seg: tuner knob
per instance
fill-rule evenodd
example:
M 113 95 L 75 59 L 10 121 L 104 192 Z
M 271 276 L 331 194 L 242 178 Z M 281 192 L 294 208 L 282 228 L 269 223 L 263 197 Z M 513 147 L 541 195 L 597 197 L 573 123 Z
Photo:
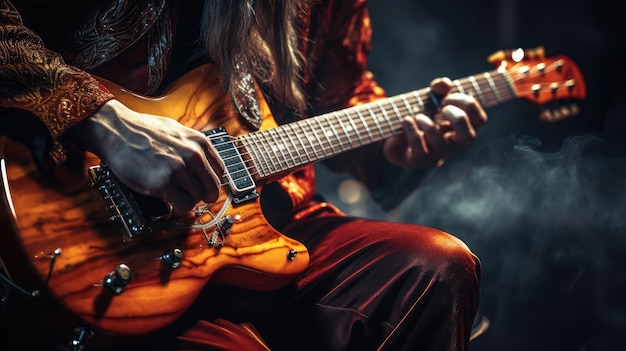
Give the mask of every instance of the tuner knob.
M 114 270 L 106 275 L 102 284 L 108 289 L 115 294 L 120 294 L 124 289 L 127 284 L 131 281 L 132 277 L 132 273 L 130 268 L 125 264 L 121 264 L 116 266 Z
M 183 258 L 183 251 L 177 248 L 176 249 L 170 250 L 164 253 L 161 257 L 162 262 L 167 266 L 170 268 L 175 269 L 179 267 Z

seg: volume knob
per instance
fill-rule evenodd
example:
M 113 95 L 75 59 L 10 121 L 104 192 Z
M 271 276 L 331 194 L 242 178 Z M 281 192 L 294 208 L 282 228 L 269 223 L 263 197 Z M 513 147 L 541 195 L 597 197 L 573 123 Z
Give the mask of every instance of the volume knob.
M 116 266 L 114 270 L 106 275 L 103 281 L 103 285 L 108 289 L 115 294 L 119 294 L 123 291 L 126 286 L 132 279 L 132 273 L 130 268 L 125 264 L 121 264 Z
M 180 265 L 183 258 L 183 253 L 181 249 L 175 248 L 177 249 L 170 250 L 163 254 L 161 257 L 162 262 L 168 267 L 174 269 L 178 268 Z

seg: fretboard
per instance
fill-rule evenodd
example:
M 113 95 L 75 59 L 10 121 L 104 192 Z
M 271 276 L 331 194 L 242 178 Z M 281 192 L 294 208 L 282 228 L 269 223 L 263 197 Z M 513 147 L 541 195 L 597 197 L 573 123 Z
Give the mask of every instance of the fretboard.
M 438 102 L 431 96 L 429 87 L 421 89 L 368 103 L 283 125 L 267 130 L 255 132 L 238 137 L 238 141 L 246 150 L 257 171 L 259 177 L 264 178 L 332 157 L 341 153 L 383 140 L 402 132 L 402 117 L 432 110 Z M 485 107 L 490 107 L 516 98 L 515 92 L 506 73 L 495 70 L 453 81 L 455 91 L 472 95 Z

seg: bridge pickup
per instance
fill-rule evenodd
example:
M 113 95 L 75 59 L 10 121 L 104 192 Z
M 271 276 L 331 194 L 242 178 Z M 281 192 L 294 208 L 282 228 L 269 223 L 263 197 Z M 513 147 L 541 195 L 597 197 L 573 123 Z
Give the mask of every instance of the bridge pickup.
M 235 203 L 243 202 L 258 197 L 256 187 L 248 168 L 245 163 L 232 139 L 223 126 L 204 132 L 208 139 L 216 149 L 225 166 L 225 173 Z

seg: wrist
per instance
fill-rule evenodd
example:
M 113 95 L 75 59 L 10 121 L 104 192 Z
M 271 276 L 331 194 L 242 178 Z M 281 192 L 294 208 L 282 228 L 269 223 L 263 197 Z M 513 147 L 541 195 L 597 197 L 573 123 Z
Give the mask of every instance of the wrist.
M 64 139 L 84 151 L 88 151 L 100 156 L 107 150 L 103 145 L 112 145 L 106 141 L 112 137 L 115 132 L 113 125 L 118 114 L 119 109 L 125 107 L 118 101 L 113 99 L 108 101 L 90 115 L 85 118 L 67 130 L 64 134 Z

